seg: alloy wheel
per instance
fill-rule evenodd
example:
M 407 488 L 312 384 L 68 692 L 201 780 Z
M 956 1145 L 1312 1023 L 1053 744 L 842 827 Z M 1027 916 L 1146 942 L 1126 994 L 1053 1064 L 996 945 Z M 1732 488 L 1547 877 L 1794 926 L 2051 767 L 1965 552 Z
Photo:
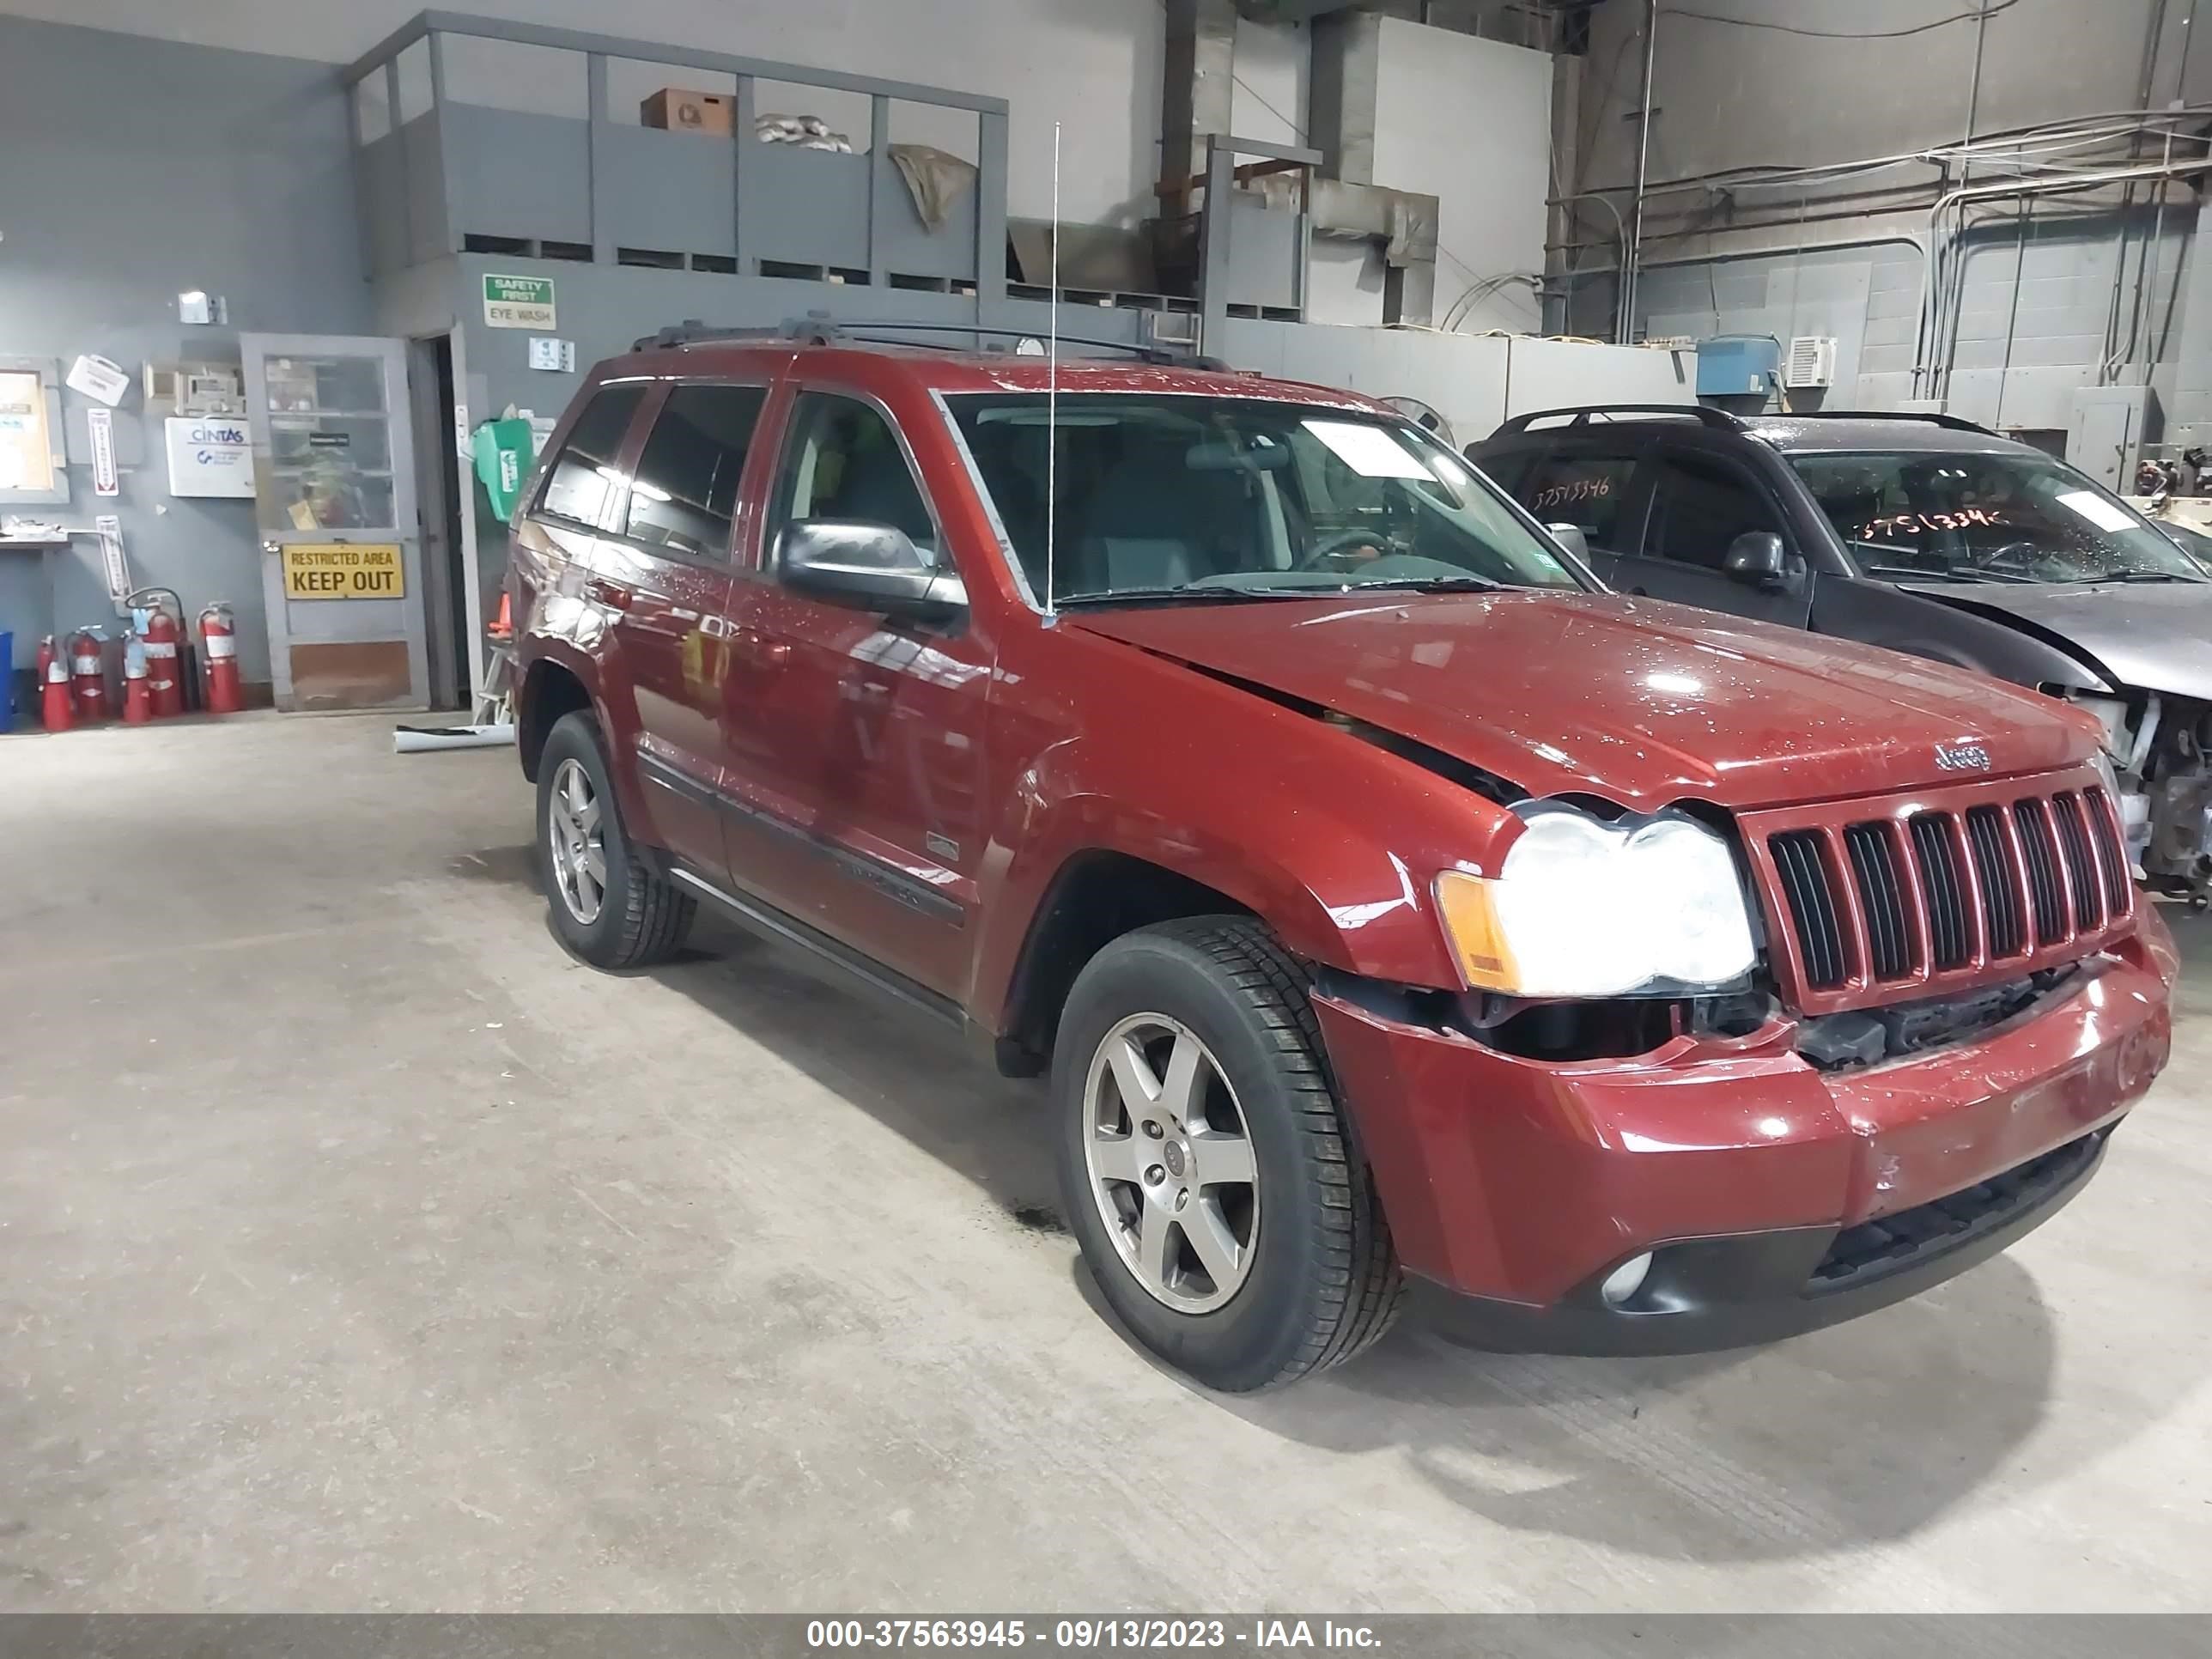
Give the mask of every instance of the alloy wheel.
M 556 774 L 549 799 L 547 833 L 552 866 L 562 903 L 577 922 L 588 927 L 599 918 L 605 899 L 606 865 L 603 836 L 601 805 L 586 769 L 574 758 L 562 761 Z
M 1182 1313 L 1205 1313 L 1230 1301 L 1249 1277 L 1260 1224 L 1259 1176 L 1246 1118 L 1218 1060 L 1194 1032 L 1166 1015 L 1143 1012 L 1121 1019 L 1107 1033 L 1092 1056 L 1085 1086 L 1084 1152 L 1091 1197 L 1125 1267 L 1150 1296 Z

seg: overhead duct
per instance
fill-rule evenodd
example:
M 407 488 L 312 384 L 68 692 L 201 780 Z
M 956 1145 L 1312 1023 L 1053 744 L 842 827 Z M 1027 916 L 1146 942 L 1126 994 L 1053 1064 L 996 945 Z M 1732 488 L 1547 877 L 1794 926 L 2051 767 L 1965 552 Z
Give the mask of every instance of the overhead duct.
M 1323 178 L 1314 182 L 1311 197 L 1312 229 L 1321 236 L 1376 238 L 1384 244 L 1384 322 L 1426 325 L 1433 320 L 1439 201 L 1435 195 L 1392 190 L 1376 184 L 1375 173 L 1376 133 L 1379 112 L 1382 18 L 1371 13 L 1341 9 L 1316 19 L 1311 32 L 1309 143 L 1323 155 Z
M 1155 234 L 1156 258 L 1163 276 L 1188 271 L 1204 316 L 1226 316 L 1230 295 L 1207 290 L 1231 282 L 1248 289 L 1260 271 L 1273 271 L 1274 254 L 1262 252 L 1256 268 L 1249 222 L 1236 260 L 1230 258 L 1226 220 L 1241 210 L 1236 202 L 1210 203 L 1200 187 L 1212 141 L 1231 163 L 1239 156 L 1269 158 L 1231 170 L 1239 203 L 1258 194 L 1291 213 L 1302 213 L 1310 234 L 1380 243 L 1385 264 L 1383 321 L 1426 325 L 1433 317 L 1438 204 L 1435 196 L 1382 188 L 1375 181 L 1374 149 L 1380 54 L 1380 20 L 1373 15 L 1305 0 L 1275 0 L 1273 15 L 1313 19 L 1310 150 L 1234 138 L 1231 132 L 1237 24 L 1240 10 L 1258 16 L 1253 0 L 1166 0 L 1159 196 L 1163 212 Z M 1297 236 L 1282 238 L 1283 256 L 1292 264 L 1281 300 L 1262 301 L 1304 310 L 1305 253 Z M 1207 256 L 1206 234 L 1190 214 L 1196 197 L 1201 216 L 1224 221 Z M 1277 278 L 1259 279 L 1271 291 Z
M 1206 137 L 1231 132 L 1237 9 L 1234 0 L 1167 0 L 1162 108 L 1161 180 L 1166 185 L 1188 180 L 1204 172 Z M 1179 191 L 1177 198 L 1163 202 L 1170 216 L 1188 210 L 1188 191 Z

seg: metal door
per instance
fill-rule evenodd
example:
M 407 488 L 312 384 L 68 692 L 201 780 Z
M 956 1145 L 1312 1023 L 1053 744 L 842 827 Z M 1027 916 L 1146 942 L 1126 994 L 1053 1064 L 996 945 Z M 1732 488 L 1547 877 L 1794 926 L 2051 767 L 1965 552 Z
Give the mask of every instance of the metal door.
M 395 338 L 246 335 L 241 339 L 255 465 L 257 522 L 264 555 L 263 583 L 276 706 L 284 709 L 427 706 L 428 697 L 427 623 L 404 342 Z

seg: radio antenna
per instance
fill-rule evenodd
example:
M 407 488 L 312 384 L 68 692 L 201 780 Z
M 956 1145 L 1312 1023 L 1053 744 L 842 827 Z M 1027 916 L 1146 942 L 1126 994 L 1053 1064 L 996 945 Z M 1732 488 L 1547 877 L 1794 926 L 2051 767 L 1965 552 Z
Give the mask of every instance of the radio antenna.
M 1060 289 L 1058 279 L 1058 241 L 1060 217 L 1060 157 L 1061 123 L 1055 121 L 1054 127 L 1052 209 L 1050 227 L 1048 368 L 1048 427 L 1045 614 L 1048 621 L 1054 617 L 1054 585 L 1056 543 L 1057 402 Z

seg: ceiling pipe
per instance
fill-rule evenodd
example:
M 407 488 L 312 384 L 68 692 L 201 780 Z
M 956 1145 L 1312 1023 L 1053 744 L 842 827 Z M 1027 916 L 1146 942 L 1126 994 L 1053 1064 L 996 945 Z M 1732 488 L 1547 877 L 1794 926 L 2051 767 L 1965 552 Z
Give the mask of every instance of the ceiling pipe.
M 2014 198 L 2092 189 L 2141 179 L 2175 178 L 2212 171 L 2212 155 L 2089 173 L 2069 173 L 2039 179 L 2019 179 L 1958 187 L 1939 198 L 1929 211 L 1927 240 L 1929 256 L 1923 262 L 1919 292 L 1920 357 L 1932 360 L 1942 348 L 1945 320 L 1932 307 L 1939 270 L 1948 262 L 1942 224 L 1943 215 L 1973 200 Z M 1945 395 L 1948 374 L 1939 362 L 1925 360 L 1914 364 L 1914 394 L 1918 397 L 1925 383 L 1937 397 Z
M 1617 304 L 1615 338 L 1620 344 L 1632 343 L 1648 180 L 1653 102 L 1657 0 L 1645 0 L 1644 73 L 1642 82 L 1636 182 L 1626 239 L 1626 257 Z

